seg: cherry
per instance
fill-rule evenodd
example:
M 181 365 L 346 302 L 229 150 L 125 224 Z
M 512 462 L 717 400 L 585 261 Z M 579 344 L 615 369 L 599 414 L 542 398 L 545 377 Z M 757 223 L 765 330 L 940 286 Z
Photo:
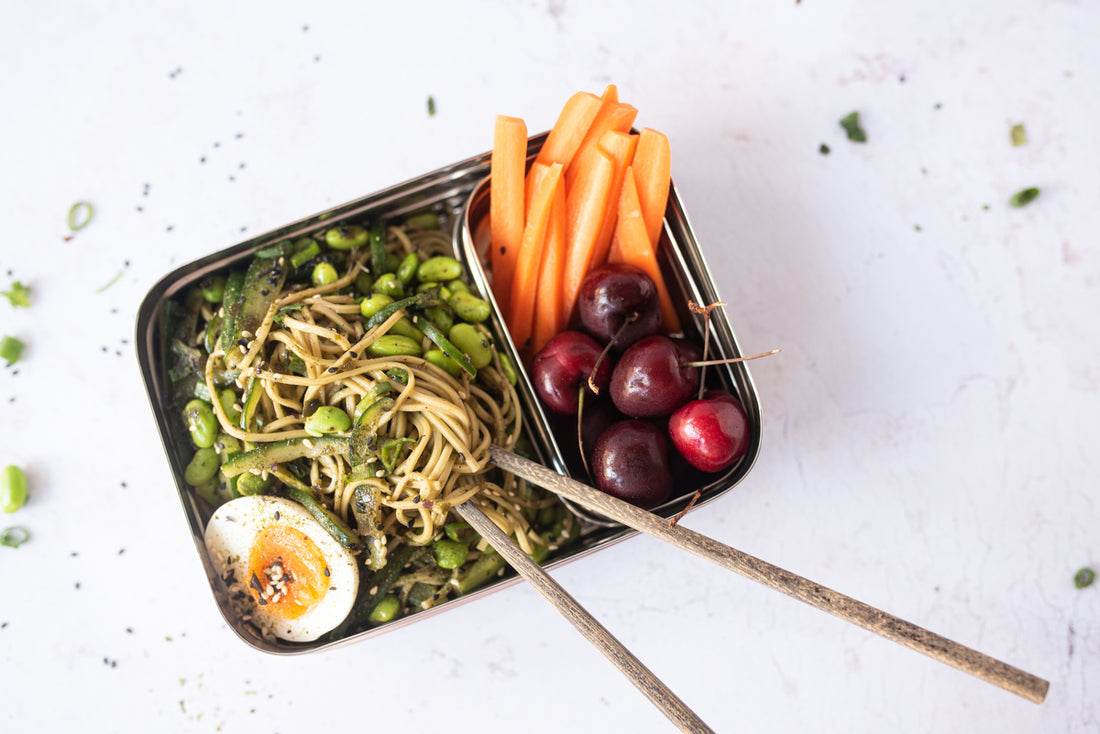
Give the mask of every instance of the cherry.
M 602 432 L 593 449 L 591 468 L 597 487 L 608 494 L 643 508 L 651 508 L 664 502 L 670 495 L 674 484 L 669 465 L 668 438 L 660 428 L 646 421 L 628 419 L 614 423 Z
M 615 406 L 623 413 L 632 417 L 650 417 L 668 415 L 689 400 L 698 389 L 700 377 L 698 368 L 684 365 L 700 360 L 701 351 L 694 343 L 661 335 L 655 335 L 641 339 L 626 350 L 620 358 L 611 376 L 610 391 Z
M 578 299 L 578 311 L 585 330 L 604 344 L 614 341 L 612 351 L 618 354 L 643 337 L 659 333 L 661 316 L 656 285 L 649 275 L 638 267 L 624 263 L 609 263 L 590 270 L 582 282 Z
M 709 390 L 699 399 L 690 401 L 674 412 L 669 421 L 668 431 L 672 442 L 677 450 L 690 464 L 705 472 L 717 472 L 729 467 L 744 455 L 748 449 L 750 432 L 746 413 L 735 397 L 728 392 L 721 390 Z
M 602 349 L 599 343 L 589 335 L 578 331 L 564 331 L 551 338 L 535 357 L 532 368 L 533 385 L 538 395 L 545 405 L 555 412 L 567 415 L 577 415 L 580 389 L 586 385 L 599 359 Z M 606 388 L 610 380 L 611 368 L 609 362 L 603 361 L 595 371 L 593 381 L 600 390 Z

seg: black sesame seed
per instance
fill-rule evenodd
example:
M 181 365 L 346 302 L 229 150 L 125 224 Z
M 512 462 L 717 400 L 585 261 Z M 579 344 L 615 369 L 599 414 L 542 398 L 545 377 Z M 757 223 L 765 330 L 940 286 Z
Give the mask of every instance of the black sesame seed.
M 277 509 L 274 514 L 274 520 L 279 521 L 281 517 L 280 513 Z
M 335 373 L 337 370 L 337 368 L 335 367 L 331 367 L 329 368 L 328 368 L 327 372 L 331 374 L 331 373 Z

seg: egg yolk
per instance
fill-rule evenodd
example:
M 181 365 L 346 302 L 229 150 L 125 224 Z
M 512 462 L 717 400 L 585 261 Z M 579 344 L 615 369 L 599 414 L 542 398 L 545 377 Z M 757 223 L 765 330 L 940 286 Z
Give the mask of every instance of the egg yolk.
M 249 588 L 255 600 L 268 613 L 284 619 L 296 619 L 321 600 L 328 591 L 329 571 L 323 553 L 307 535 L 299 530 L 280 524 L 272 524 L 256 533 L 249 555 Z

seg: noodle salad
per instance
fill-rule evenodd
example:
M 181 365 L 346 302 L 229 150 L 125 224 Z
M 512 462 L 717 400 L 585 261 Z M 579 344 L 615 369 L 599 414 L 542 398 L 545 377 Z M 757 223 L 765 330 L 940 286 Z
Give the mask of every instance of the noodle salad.
M 523 418 L 516 390 L 514 369 L 485 326 L 491 308 L 467 287 L 461 264 L 451 256 L 453 245 L 434 214 L 422 214 L 392 226 L 340 223 L 308 236 L 258 249 L 247 268 L 211 275 L 173 301 L 168 316 L 169 376 L 190 440 L 183 477 L 210 512 L 204 540 L 236 612 L 266 636 L 305 642 L 332 631 L 340 637 L 402 617 L 467 592 L 505 572 L 505 561 L 450 510 L 471 500 L 538 562 L 579 535 L 579 521 L 551 494 L 489 464 L 489 445 L 524 452 Z

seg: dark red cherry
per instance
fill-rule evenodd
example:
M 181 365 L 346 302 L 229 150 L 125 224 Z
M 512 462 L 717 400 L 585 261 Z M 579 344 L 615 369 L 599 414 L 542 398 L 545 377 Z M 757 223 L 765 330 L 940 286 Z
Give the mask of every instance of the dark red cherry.
M 532 368 L 533 385 L 539 397 L 548 408 L 554 412 L 569 415 L 577 415 L 580 388 L 585 385 L 603 350 L 598 342 L 587 334 L 577 331 L 564 331 L 552 338 L 535 357 Z M 607 387 L 611 372 L 610 362 L 603 360 L 593 380 L 601 391 Z
M 684 366 L 701 358 L 701 349 L 693 343 L 660 335 L 654 335 L 638 341 L 622 354 L 611 376 L 610 391 L 615 406 L 624 414 L 634 417 L 650 417 L 668 415 L 689 400 L 699 390 L 699 368 Z
M 652 279 L 640 268 L 624 263 L 609 263 L 590 270 L 582 282 L 578 299 L 578 311 L 584 329 L 602 343 L 606 344 L 615 340 L 611 350 L 618 354 L 640 339 L 659 332 L 661 321 L 657 289 Z
M 725 469 L 744 456 L 748 448 L 750 439 L 748 419 L 744 410 L 735 397 L 726 391 L 710 390 L 700 399 L 688 402 L 672 414 L 668 428 L 670 438 L 677 451 L 691 464 L 702 471 L 715 472 Z
M 591 468 L 597 487 L 608 494 L 643 508 L 653 508 L 670 497 L 674 482 L 669 467 L 668 437 L 663 430 L 646 421 L 627 419 L 610 425 L 600 436 L 593 450 Z

